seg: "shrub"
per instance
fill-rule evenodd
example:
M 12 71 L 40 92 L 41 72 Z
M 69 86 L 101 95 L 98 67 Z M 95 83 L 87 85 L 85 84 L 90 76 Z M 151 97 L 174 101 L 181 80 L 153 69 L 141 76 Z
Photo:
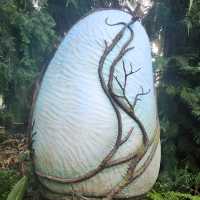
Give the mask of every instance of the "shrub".
M 19 177 L 14 170 L 0 170 L 0 200 L 6 200 L 8 195 L 12 188 L 17 182 L 19 179 Z

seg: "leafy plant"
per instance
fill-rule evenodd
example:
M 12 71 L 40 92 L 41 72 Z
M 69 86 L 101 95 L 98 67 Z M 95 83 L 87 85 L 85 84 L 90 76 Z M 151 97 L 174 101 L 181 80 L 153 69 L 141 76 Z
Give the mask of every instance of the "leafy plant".
M 25 176 L 23 177 L 18 181 L 9 194 L 7 200 L 23 200 L 24 192 L 25 194 L 28 184 L 28 178 Z
M 8 195 L 12 188 L 17 182 L 19 180 L 19 176 L 15 174 L 17 173 L 16 172 L 12 170 L 0 170 L 0 199 L 2 200 L 6 200 Z
M 148 199 L 151 200 L 170 200 L 168 199 L 173 200 L 200 200 L 200 197 L 199 196 L 195 196 L 188 194 L 181 193 L 177 192 L 169 192 L 161 193 L 153 191 L 154 192 L 152 192 L 148 195 Z
M 53 50 L 56 36 L 54 29 L 55 24 L 52 18 L 48 13 L 45 7 L 39 11 L 34 9 L 30 0 L 26 1 L 21 1 L 9 0 L 0 2 L 0 21 L 1 25 L 0 32 L 0 94 L 2 94 L 5 107 L 4 112 L 12 113 L 16 121 L 25 121 L 27 117 L 30 104 L 30 92 L 33 82 L 45 61 L 52 50 Z

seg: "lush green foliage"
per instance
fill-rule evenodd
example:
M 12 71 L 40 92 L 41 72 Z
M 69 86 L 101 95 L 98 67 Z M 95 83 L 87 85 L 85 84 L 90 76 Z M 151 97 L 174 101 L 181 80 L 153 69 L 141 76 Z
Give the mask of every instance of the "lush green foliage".
M 154 38 L 158 34 L 160 29 L 163 42 L 164 57 L 158 57 L 155 64 L 156 68 L 160 70 L 160 83 L 158 89 L 158 97 L 159 113 L 161 128 L 162 154 L 162 159 L 160 175 L 153 192 L 150 193 L 149 198 L 154 200 L 169 199 L 199 199 L 200 191 L 200 176 L 199 172 L 200 166 L 199 158 L 200 148 L 200 60 L 199 56 L 200 50 L 200 41 L 199 43 L 200 33 L 199 28 L 200 22 L 198 17 L 200 16 L 200 5 L 198 0 L 194 1 L 189 11 L 189 1 L 183 1 L 177 0 L 173 1 L 165 0 L 163 1 L 158 1 L 158 13 L 154 10 L 147 22 L 147 27 L 150 31 L 149 32 Z M 188 36 L 188 23 L 190 23 L 190 32 Z M 151 24 L 154 18 L 155 25 Z
M 101 8 L 106 7 L 119 7 L 119 1 L 117 0 L 67 0 L 58 0 L 60 1 L 54 0 L 48 0 L 48 8 L 49 12 L 53 17 L 56 22 L 56 29 L 58 33 L 62 36 L 65 34 L 74 23 L 93 9 Z
M 175 159 L 176 162 L 181 165 L 182 160 L 185 160 L 183 164 L 198 166 L 199 162 L 199 157 L 198 153 L 194 155 L 194 152 L 198 151 L 198 147 L 200 144 L 200 87 L 199 83 L 200 79 L 200 60 L 197 58 L 185 58 L 180 57 L 178 58 L 171 58 L 168 63 L 165 67 L 163 71 L 163 76 L 162 81 L 160 85 L 159 92 L 159 101 L 160 113 L 162 132 L 162 136 L 164 139 L 164 143 L 170 144 L 170 149 L 167 147 L 167 151 L 172 159 L 174 153 L 178 154 L 179 160 Z M 175 166 L 175 163 L 170 162 L 170 166 Z M 174 152 L 174 148 L 178 149 L 178 151 Z
M 7 170 L 0 170 L 0 199 L 2 200 L 6 200 L 9 192 L 10 192 L 12 188 L 19 179 L 19 177 L 17 176 L 15 171 Z
M 14 186 L 10 193 L 9 194 L 7 200 L 23 200 L 25 192 L 26 192 L 28 184 L 28 177 L 24 176 L 14 185 Z
M 42 66 L 42 63 L 46 60 L 49 53 L 51 52 L 54 45 L 55 35 L 53 28 L 55 24 L 54 21 L 45 8 L 40 11 L 34 10 L 30 1 L 4 0 L 0 1 L 0 21 L 1 25 L 0 30 L 0 93 L 3 94 L 5 108 L 4 112 L 8 112 L 13 114 L 16 120 L 24 121 L 27 117 L 27 112 L 30 105 L 30 99 L 28 99 L 29 91 L 35 77 Z
M 171 195 L 170 199 L 184 199 L 184 198 L 184 194 L 182 197 L 179 193 L 184 193 L 189 195 L 188 197 L 186 194 L 185 198 L 194 199 L 188 194 L 195 195 L 200 195 L 200 189 L 199 157 L 200 147 L 200 83 L 199 85 L 200 77 L 200 59 L 195 56 L 185 57 L 173 57 L 161 62 L 159 58 L 160 67 L 164 64 L 163 66 L 160 83 L 158 90 L 159 99 L 158 100 L 161 129 L 162 153 L 162 159 L 160 176 L 155 188 L 156 192 L 152 194 L 151 198 L 156 200 L 157 199 L 164 199 Z M 177 191 L 178 194 L 172 193 L 169 191 Z M 165 196 L 166 192 L 170 193 L 166 196 Z
M 39 5 L 43 7 L 40 10 L 34 9 L 31 0 L 2 0 L 0 3 L 0 20 L 1 24 L 0 33 L 0 92 L 3 96 L 4 104 L 4 110 L 0 112 L 0 125 L 5 125 L 5 120 L 4 119 L 8 117 L 14 121 L 25 122 L 27 121 L 28 112 L 30 107 L 30 95 L 33 83 L 38 73 L 46 62 L 51 57 L 50 54 L 57 45 L 56 42 L 56 32 L 62 37 L 75 22 L 93 8 L 100 7 L 119 6 L 118 1 L 111 0 L 105 1 L 100 0 L 96 1 L 84 0 L 86 1 L 74 0 L 58 0 L 60 1 L 52 0 L 40 0 Z
M 150 193 L 149 194 L 148 196 L 150 200 L 200 200 L 200 197 L 199 196 L 195 196 L 188 194 L 181 193 L 177 192 L 168 192 L 158 193 L 154 191 Z

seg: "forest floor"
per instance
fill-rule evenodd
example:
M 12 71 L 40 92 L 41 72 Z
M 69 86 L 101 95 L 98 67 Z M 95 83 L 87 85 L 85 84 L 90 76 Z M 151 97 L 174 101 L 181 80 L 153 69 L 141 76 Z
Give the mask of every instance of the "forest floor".
M 26 139 L 23 135 L 4 135 L 4 141 L 0 143 L 0 169 L 3 170 L 14 169 L 18 169 L 19 172 L 22 176 L 24 172 L 24 164 L 23 160 L 22 155 L 28 151 Z

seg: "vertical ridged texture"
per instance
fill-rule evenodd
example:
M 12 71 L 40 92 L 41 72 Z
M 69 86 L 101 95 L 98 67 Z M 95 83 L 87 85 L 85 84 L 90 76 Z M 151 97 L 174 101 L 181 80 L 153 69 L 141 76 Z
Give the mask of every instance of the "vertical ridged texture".
M 66 178 L 74 178 L 84 174 L 96 168 L 111 150 L 116 142 L 118 128 L 116 115 L 111 105 L 100 84 L 98 73 L 98 64 L 105 48 L 104 39 L 109 44 L 122 27 L 120 26 L 109 26 L 105 24 L 105 19 L 108 18 L 109 23 L 126 22 L 130 22 L 130 15 L 124 12 L 116 10 L 101 10 L 93 13 L 79 21 L 69 32 L 65 37 L 48 67 L 43 79 L 35 107 L 34 112 L 33 119 L 35 123 L 33 132 L 36 132 L 33 147 L 35 151 L 34 157 L 36 169 L 47 175 L 56 176 Z M 149 94 L 142 97 L 140 102 L 136 105 L 136 113 L 142 122 L 147 131 L 149 138 L 153 137 L 157 125 L 156 118 L 157 114 L 154 90 L 149 40 L 145 31 L 140 23 L 136 22 L 132 26 L 134 33 L 134 38 L 130 45 L 135 47 L 132 51 L 128 52 L 123 58 L 128 70 L 130 61 L 135 69 L 141 68 L 141 70 L 131 76 L 127 83 L 127 95 L 129 99 L 134 99 L 135 95 L 140 92 L 142 86 L 145 91 L 152 90 Z M 43 179 L 40 180 L 46 187 L 56 192 L 63 193 L 74 191 L 89 194 L 102 195 L 118 183 L 126 172 L 129 163 L 126 163 L 115 167 L 104 170 L 94 177 L 83 182 L 74 184 L 63 184 L 57 183 Z M 152 162 L 141 176 L 127 188 L 122 192 L 128 196 L 133 196 L 143 194 L 151 188 L 157 177 L 159 169 L 160 159 L 160 144 L 158 147 Z M 126 143 L 120 147 L 113 159 L 128 155 L 132 152 L 136 152 L 142 142 L 142 137 L 141 132 L 137 125 L 127 114 L 120 110 L 122 116 L 123 136 L 134 126 L 134 133 Z M 104 67 L 104 77 L 108 81 L 109 66 L 130 34 L 127 30 L 122 39 L 107 58 Z M 122 62 L 117 64 L 115 75 L 122 81 L 124 75 L 122 66 Z M 116 83 L 115 90 L 120 91 Z

